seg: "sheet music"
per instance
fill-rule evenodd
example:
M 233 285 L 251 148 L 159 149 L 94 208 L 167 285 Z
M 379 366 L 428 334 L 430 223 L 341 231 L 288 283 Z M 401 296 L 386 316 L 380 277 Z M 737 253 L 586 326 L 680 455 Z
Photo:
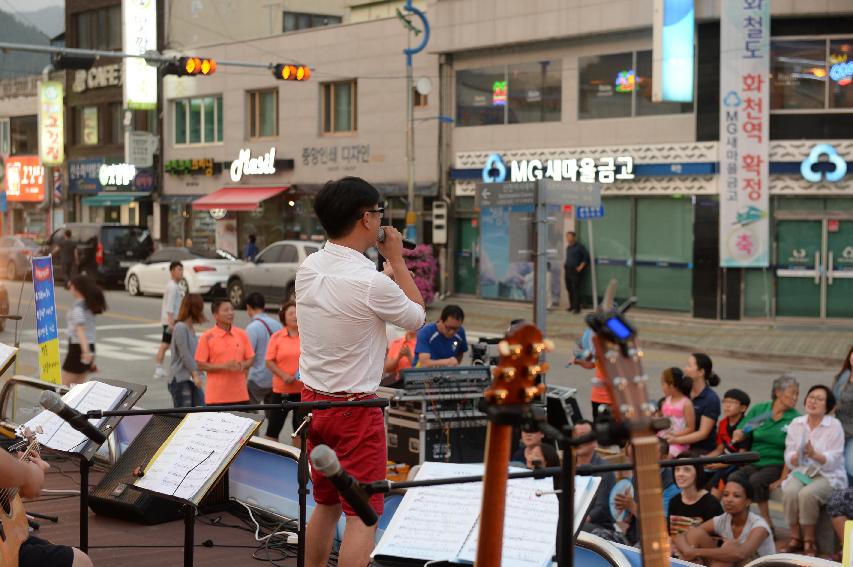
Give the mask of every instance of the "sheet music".
M 6 366 L 10 361 L 17 353 L 18 349 L 13 346 L 8 345 L 4 343 L 0 343 L 0 368 Z
M 408 491 L 373 554 L 431 561 L 438 560 L 473 563 L 476 556 L 482 493 L 482 482 L 413 489 Z M 509 567 L 540 567 L 550 564 L 555 550 L 558 515 L 558 501 L 556 495 L 548 494 L 539 497 L 535 495 L 537 490 L 553 491 L 552 479 L 518 479 L 508 481 L 502 565 Z M 428 462 L 423 465 L 415 480 L 421 480 L 482 474 L 484 469 L 482 464 L 466 465 Z M 600 479 L 593 477 L 575 477 L 575 525 L 579 527 L 595 495 Z M 522 469 L 510 469 L 515 472 Z
M 127 394 L 127 389 L 96 381 L 92 381 L 76 385 L 62 397 L 63 402 L 81 413 L 85 413 L 92 410 L 113 410 L 118 406 Z M 88 440 L 85 435 L 73 429 L 70 425 L 57 415 L 47 410 L 44 410 L 23 425 L 35 430 L 38 425 L 42 427 L 43 433 L 37 435 L 37 439 L 41 445 L 57 450 L 67 452 L 79 451 Z M 88 420 L 96 427 L 100 427 L 103 422 L 104 418 Z
M 249 437 L 258 425 L 256 420 L 224 412 L 220 413 L 194 413 L 186 415 L 176 430 L 150 462 L 143 477 L 134 482 L 138 487 L 195 502 L 197 497 L 201 497 L 206 486 L 214 481 L 218 474 L 242 444 L 242 440 Z

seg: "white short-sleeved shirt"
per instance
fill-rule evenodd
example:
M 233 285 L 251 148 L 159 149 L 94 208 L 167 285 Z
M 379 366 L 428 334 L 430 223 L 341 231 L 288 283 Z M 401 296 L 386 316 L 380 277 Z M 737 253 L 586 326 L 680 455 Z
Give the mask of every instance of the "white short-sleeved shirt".
M 168 313 L 171 313 L 176 320 L 184 294 L 183 288 L 176 282 L 172 279 L 170 279 L 165 289 L 161 307 L 161 325 L 169 325 Z
M 374 263 L 354 249 L 327 242 L 323 249 L 309 256 L 298 269 L 295 284 L 301 348 L 299 367 L 301 382 L 313 389 L 328 392 L 374 392 L 381 382 L 387 344 L 386 321 L 408 330 L 418 330 L 425 322 L 425 309 L 409 299 L 398 285 L 382 272 L 377 271 Z
M 746 522 L 740 536 L 737 540 L 738 543 L 744 543 L 748 538 L 753 529 L 760 528 L 764 528 L 768 535 L 758 548 L 756 554 L 757 558 L 767 555 L 775 554 L 776 550 L 771 530 L 764 519 L 759 515 L 749 511 Z M 731 515 L 726 513 L 713 518 L 715 532 L 725 540 L 734 540 L 731 523 Z

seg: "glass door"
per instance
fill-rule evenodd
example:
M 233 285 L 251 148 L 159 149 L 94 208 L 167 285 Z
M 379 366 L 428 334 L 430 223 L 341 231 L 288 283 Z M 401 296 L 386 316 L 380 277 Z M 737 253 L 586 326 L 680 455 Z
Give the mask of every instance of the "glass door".
M 826 224 L 827 246 L 826 273 L 826 317 L 830 318 L 841 317 L 853 317 L 853 220 L 843 220 L 827 219 Z
M 776 303 L 776 316 L 822 317 L 822 292 L 823 280 L 822 276 L 823 220 L 780 220 L 777 224 L 776 274 L 777 278 Z
M 477 246 L 479 238 L 478 228 L 474 224 L 474 219 L 468 218 L 456 219 L 456 256 L 454 264 L 454 288 L 456 293 L 475 295 L 477 291 L 477 281 L 479 272 Z

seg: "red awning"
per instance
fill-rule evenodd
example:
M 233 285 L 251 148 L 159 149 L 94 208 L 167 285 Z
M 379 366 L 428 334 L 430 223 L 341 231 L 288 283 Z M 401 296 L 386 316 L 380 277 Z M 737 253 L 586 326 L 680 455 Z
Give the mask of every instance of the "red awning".
M 195 200 L 192 204 L 193 210 L 201 210 L 222 209 L 236 211 L 251 211 L 256 210 L 261 202 L 275 196 L 288 189 L 287 185 L 277 187 L 226 187 Z

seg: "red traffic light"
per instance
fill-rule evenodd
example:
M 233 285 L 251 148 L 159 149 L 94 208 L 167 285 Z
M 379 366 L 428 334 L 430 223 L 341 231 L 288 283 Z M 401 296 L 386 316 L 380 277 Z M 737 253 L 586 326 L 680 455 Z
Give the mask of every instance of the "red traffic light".
M 274 66 L 273 70 L 273 74 L 278 80 L 299 81 L 304 81 L 309 79 L 311 75 L 311 71 L 308 66 L 287 64 L 279 64 Z

